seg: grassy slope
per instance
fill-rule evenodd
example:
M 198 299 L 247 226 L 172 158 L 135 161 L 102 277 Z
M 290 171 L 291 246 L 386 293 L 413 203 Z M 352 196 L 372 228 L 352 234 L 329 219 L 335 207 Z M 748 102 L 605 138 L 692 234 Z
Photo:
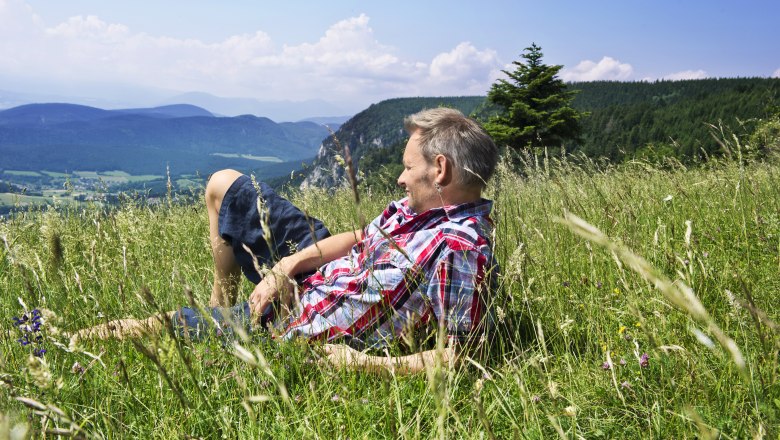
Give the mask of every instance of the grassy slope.
M 602 438 L 690 438 L 717 429 L 727 438 L 746 438 L 762 431 L 775 439 L 780 418 L 778 355 L 780 336 L 739 302 L 749 300 L 776 322 L 780 321 L 780 251 L 780 166 L 754 162 L 743 169 L 733 162 L 692 170 L 635 163 L 608 169 L 568 164 L 543 165 L 523 180 L 502 169 L 490 189 L 495 205 L 497 255 L 504 270 L 495 302 L 501 339 L 490 358 L 478 360 L 488 373 L 471 364 L 408 378 L 367 376 L 336 371 L 313 364 L 306 344 L 272 344 L 263 335 L 243 344 L 265 355 L 270 371 L 235 358 L 219 341 L 178 345 L 168 336 L 143 340 L 158 365 L 129 342 L 84 343 L 82 352 L 67 352 L 52 341 L 67 341 L 54 335 L 46 344 L 50 388 L 39 367 L 28 367 L 28 351 L 17 343 L 10 317 L 22 312 L 17 300 L 56 311 L 61 329 L 73 330 L 111 318 L 146 315 L 155 310 L 136 295 L 145 287 L 155 295 L 161 309 L 172 309 L 186 302 L 183 290 L 190 287 L 197 301 L 205 303 L 210 289 L 211 271 L 205 211 L 199 206 L 140 208 L 129 205 L 108 216 L 95 209 L 22 215 L 0 225 L 0 306 L 8 315 L 0 325 L 0 411 L 21 425 L 29 410 L 9 397 L 24 396 L 59 407 L 85 434 L 117 438 L 194 436 L 367 438 L 428 437 L 452 438 L 509 437 L 551 438 L 559 431 L 567 437 Z M 697 329 L 710 334 L 635 273 L 597 245 L 590 244 L 556 221 L 566 211 L 577 214 L 641 255 L 667 276 L 691 286 L 720 328 L 736 342 L 748 364 L 743 376 L 719 344 L 710 349 L 696 338 Z M 337 231 L 353 228 L 357 219 L 348 194 L 293 194 L 294 201 Z M 30 429 L 72 427 L 49 407 L 47 419 L 32 414 Z M 372 194 L 361 209 L 369 218 L 379 212 L 390 195 Z M 649 366 L 641 368 L 638 357 L 649 354 Z M 612 370 L 601 367 L 610 353 Z M 73 372 L 75 361 L 87 371 Z

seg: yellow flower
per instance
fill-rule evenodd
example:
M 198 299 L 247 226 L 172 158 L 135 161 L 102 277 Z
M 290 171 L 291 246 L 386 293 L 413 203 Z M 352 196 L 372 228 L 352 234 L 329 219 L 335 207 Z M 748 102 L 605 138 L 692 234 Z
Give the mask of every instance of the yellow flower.
M 627 328 L 626 327 L 621 325 L 618 331 L 618 334 L 621 335 L 625 332 Z
M 642 325 L 641 322 L 636 322 L 635 325 L 635 327 L 639 328 L 643 326 Z
M 617 287 L 616 286 L 613 290 L 613 294 L 615 295 L 619 295 L 621 292 L 619 288 Z

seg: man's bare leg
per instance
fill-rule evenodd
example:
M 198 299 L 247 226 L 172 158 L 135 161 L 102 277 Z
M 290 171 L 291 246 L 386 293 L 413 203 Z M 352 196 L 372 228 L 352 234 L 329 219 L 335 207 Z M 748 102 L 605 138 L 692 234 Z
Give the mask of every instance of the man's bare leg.
M 235 304 L 237 297 L 241 274 L 240 267 L 236 261 L 232 248 L 218 234 L 218 217 L 224 195 L 236 179 L 242 175 L 239 171 L 228 169 L 216 172 L 212 175 L 206 187 L 205 197 L 209 220 L 209 233 L 214 263 L 214 281 L 209 305 L 213 307 L 228 307 Z
M 149 335 L 162 333 L 166 320 L 165 317 L 166 314 L 169 321 L 176 312 L 172 311 L 161 315 L 155 315 L 145 319 L 121 319 L 80 330 L 72 336 L 72 340 L 78 341 L 99 339 L 103 340 L 108 339 L 125 339 L 140 338 Z

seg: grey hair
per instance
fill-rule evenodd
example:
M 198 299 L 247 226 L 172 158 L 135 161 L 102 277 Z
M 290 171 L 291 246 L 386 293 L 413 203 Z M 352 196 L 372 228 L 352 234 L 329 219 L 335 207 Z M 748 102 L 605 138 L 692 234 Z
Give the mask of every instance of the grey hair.
M 498 149 L 489 135 L 476 121 L 463 115 L 460 111 L 454 109 L 442 108 L 427 109 L 406 117 L 404 121 L 404 127 L 410 135 L 419 129 L 420 145 L 423 156 L 430 161 L 438 154 L 442 154 L 452 162 L 455 182 L 463 186 L 476 186 L 484 188 L 495 169 L 498 158 Z

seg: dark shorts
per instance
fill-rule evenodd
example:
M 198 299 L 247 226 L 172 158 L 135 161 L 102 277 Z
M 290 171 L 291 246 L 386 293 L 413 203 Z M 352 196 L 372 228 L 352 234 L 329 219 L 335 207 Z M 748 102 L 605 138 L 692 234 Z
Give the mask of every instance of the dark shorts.
M 266 266 L 271 267 L 281 258 L 331 235 L 328 230 L 320 220 L 308 216 L 287 200 L 279 195 L 270 187 L 262 182 L 257 182 L 267 215 L 266 227 L 270 232 L 270 237 L 265 237 L 258 206 L 258 193 L 249 176 L 241 175 L 231 186 L 225 194 L 220 208 L 218 220 L 218 233 L 232 248 L 236 259 L 246 277 L 255 284 L 259 283 L 262 277 L 255 267 L 254 258 L 260 267 Z M 300 283 L 308 274 L 302 274 L 296 277 Z M 252 253 L 247 252 L 243 245 L 248 246 Z

